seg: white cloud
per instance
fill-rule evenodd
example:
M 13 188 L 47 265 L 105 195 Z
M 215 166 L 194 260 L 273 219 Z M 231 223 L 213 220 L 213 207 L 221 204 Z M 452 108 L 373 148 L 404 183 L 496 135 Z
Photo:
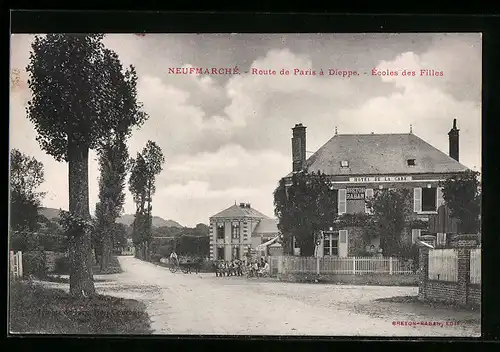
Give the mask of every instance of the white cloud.
M 448 138 L 447 133 L 451 128 L 454 117 L 458 120 L 458 126 L 461 130 L 460 141 L 460 161 L 465 165 L 471 168 L 479 168 L 481 164 L 481 130 L 481 105 L 471 100 L 459 101 L 443 89 L 443 80 L 449 80 L 448 75 L 432 77 L 419 75 L 420 70 L 432 67 L 447 67 L 439 61 L 429 62 L 430 57 L 439 60 L 438 56 L 427 54 L 422 55 L 424 59 L 414 53 L 409 52 L 398 55 L 393 61 L 382 61 L 377 69 L 381 71 L 388 70 L 393 72 L 398 71 L 399 76 L 380 76 L 381 81 L 393 83 L 399 91 L 384 97 L 377 97 L 370 99 L 358 108 L 354 109 L 343 109 L 337 114 L 343 122 L 343 129 L 353 133 L 396 133 L 409 131 L 410 124 L 413 125 L 413 132 L 439 149 L 448 153 Z M 400 72 L 404 69 L 417 72 L 415 77 L 402 76 Z

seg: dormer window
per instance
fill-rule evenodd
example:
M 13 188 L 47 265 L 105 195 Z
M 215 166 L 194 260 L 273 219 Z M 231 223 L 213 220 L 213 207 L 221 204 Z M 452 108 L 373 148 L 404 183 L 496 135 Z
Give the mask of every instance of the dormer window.
M 349 166 L 349 162 L 345 160 L 343 160 L 342 162 L 341 160 L 341 164 L 340 162 L 342 168 L 348 168 Z
M 407 161 L 407 165 L 409 166 L 413 166 L 417 165 L 415 163 L 415 159 L 408 159 Z

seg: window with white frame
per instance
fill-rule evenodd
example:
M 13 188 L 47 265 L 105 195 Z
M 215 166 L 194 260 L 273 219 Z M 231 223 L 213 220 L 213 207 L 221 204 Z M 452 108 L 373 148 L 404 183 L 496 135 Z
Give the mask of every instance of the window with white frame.
M 323 245 L 323 255 L 326 256 L 338 256 L 338 244 L 339 236 L 338 232 L 333 232 L 335 233 L 328 233 L 324 234 Z
M 442 189 L 441 187 L 432 187 L 429 185 L 428 187 L 420 188 L 421 187 L 414 188 L 414 212 L 436 212 L 439 207 L 444 204 Z
M 425 187 L 427 188 L 422 188 L 422 210 L 423 212 L 432 211 L 436 211 L 437 209 L 437 188 L 433 187 Z
M 217 259 L 220 260 L 224 260 L 225 258 L 225 248 L 223 246 L 219 246 L 218 248 L 217 246 Z
M 223 223 L 219 223 L 218 225 L 217 223 L 217 239 L 224 239 L 225 235 L 225 227 Z
M 233 223 L 232 226 L 232 232 L 231 230 L 232 235 L 232 239 L 239 239 L 240 237 L 240 227 L 239 223 Z

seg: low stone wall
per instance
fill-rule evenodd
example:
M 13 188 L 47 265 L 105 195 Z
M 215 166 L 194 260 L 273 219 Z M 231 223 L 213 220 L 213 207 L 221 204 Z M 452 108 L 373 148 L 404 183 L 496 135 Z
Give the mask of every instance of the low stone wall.
M 277 280 L 289 282 L 316 282 L 329 283 L 338 283 L 356 285 L 366 285 L 389 286 L 418 286 L 419 278 L 417 274 L 400 275 L 378 274 L 377 273 L 369 274 L 352 275 L 350 274 L 323 274 L 319 275 L 310 273 L 292 273 L 287 274 L 278 274 Z
M 430 300 L 438 302 L 454 303 L 458 300 L 457 289 L 457 283 L 455 282 L 437 281 L 433 280 L 429 280 L 426 282 L 425 291 L 426 297 Z
M 481 304 L 481 286 L 477 284 L 469 284 L 468 287 L 467 303 L 470 305 L 480 306 Z

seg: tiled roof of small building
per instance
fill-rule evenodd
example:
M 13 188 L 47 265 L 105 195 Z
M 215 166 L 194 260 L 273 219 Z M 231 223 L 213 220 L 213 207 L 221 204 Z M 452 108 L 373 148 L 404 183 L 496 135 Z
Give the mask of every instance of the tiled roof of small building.
M 269 219 L 269 217 L 250 207 L 242 207 L 236 204 L 212 216 L 211 218 L 239 218 L 244 217 L 264 219 Z
M 267 235 L 271 235 L 278 234 L 279 230 L 277 226 L 278 222 L 277 219 L 268 218 L 266 219 L 262 219 L 253 231 L 252 236 L 258 236 L 263 235 L 263 236 Z
M 381 174 L 406 174 L 429 173 L 449 173 L 466 171 L 468 168 L 412 133 L 407 134 L 355 134 L 335 135 L 310 157 L 306 161 L 306 166 L 310 173 L 320 171 L 328 175 L 358 175 Z M 409 167 L 407 163 L 407 159 L 415 159 L 415 165 Z M 341 167 L 341 161 L 348 161 L 348 167 Z M 290 177 L 292 173 L 286 176 Z

